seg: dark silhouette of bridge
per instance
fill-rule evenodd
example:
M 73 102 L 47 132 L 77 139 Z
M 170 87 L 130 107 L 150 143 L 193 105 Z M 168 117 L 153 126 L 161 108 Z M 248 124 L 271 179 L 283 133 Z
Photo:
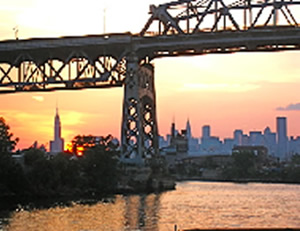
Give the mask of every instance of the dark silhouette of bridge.
M 158 57 L 197 55 L 216 53 L 222 53 L 262 51 L 298 50 L 300 46 L 300 29 L 297 21 L 300 17 L 300 1 L 286 0 L 239 0 L 226 3 L 222 0 L 179 0 L 156 6 L 150 5 L 150 17 L 142 30 L 139 34 L 126 33 L 54 38 L 40 38 L 24 40 L 10 40 L 0 42 L 0 93 L 8 93 L 61 90 L 75 90 L 89 88 L 103 88 L 124 86 L 125 90 L 124 96 L 121 140 L 122 144 L 122 160 L 144 165 L 146 160 L 158 155 L 158 138 L 154 78 L 154 68 L 150 61 Z

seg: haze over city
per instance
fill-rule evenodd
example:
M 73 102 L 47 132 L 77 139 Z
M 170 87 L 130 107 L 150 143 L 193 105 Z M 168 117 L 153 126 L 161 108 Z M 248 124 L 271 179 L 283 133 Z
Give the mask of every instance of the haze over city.
M 51 0 L 2 0 L 0 12 L 0 230 L 149 230 L 153 231 L 178 230 L 300 230 L 300 64 L 300 0 L 117 0 Z
M 164 135 L 170 132 L 170 125 L 173 119 L 179 128 L 184 128 L 187 118 L 191 120 L 193 137 L 200 137 L 203 124 L 211 124 L 213 134 L 222 138 L 231 137 L 234 129 L 241 129 L 245 132 L 256 130 L 263 130 L 267 125 L 274 131 L 276 126 L 274 118 L 285 115 L 288 119 L 288 136 L 295 136 L 300 135 L 300 126 L 299 121 L 300 111 L 300 100 L 299 91 L 300 83 L 299 52 L 260 53 L 247 53 L 216 55 L 211 54 L 206 56 L 165 58 L 154 60 L 157 101 L 158 125 L 160 135 Z M 41 144 L 47 144 L 53 137 L 53 118 L 57 103 L 59 107 L 62 124 L 62 135 L 67 143 L 77 134 L 87 134 L 100 135 L 111 134 L 119 139 L 121 121 L 123 92 L 122 88 L 115 89 L 50 92 L 52 93 L 22 93 L 7 95 L 0 95 L 0 113 L 6 120 L 15 136 L 21 138 L 17 148 L 25 148 L 31 145 L 36 139 Z M 132 1 L 128 4 L 122 1 L 103 1 L 89 0 L 84 3 L 70 1 L 52 1 L 51 5 L 45 5 L 44 1 L 38 0 L 32 1 L 4 0 L 0 9 L 1 17 L 1 40 L 15 39 L 16 25 L 18 39 L 24 39 L 34 37 L 52 37 L 72 35 L 100 34 L 118 32 L 139 32 L 147 21 L 149 5 L 163 3 L 167 1 Z M 57 17 L 53 18 L 53 11 Z

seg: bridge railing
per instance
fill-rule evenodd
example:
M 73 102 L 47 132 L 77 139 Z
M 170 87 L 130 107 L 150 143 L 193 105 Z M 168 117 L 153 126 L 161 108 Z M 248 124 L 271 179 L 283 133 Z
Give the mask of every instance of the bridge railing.
M 237 30 L 237 31 L 254 29 L 260 27 L 281 26 L 298 27 L 299 16 L 295 17 L 296 13 L 299 15 L 300 9 L 300 1 L 286 0 L 277 1 L 275 0 L 271 1 L 267 0 L 262 1 L 258 0 L 239 0 L 228 2 L 224 2 L 227 0 L 203 0 L 199 1 L 193 0 L 183 0 L 155 6 L 151 4 L 150 9 L 150 17 L 140 33 L 141 36 L 152 36 L 174 34 L 190 34 L 202 32 L 212 32 L 230 30 Z

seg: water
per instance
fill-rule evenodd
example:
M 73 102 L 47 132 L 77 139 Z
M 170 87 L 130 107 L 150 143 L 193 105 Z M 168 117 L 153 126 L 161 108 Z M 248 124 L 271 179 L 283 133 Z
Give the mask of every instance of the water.
M 35 231 L 43 230 L 52 231 L 74 230 L 79 231 L 96 231 L 123 230 L 127 231 L 136 230 L 163 231 L 168 230 L 173 231 L 175 223 L 179 229 L 196 228 L 275 228 L 300 228 L 300 185 L 272 184 L 244 184 L 201 182 L 182 182 L 177 184 L 176 190 L 157 194 L 124 196 L 118 195 L 111 199 L 93 204 L 86 204 L 74 203 L 68 206 L 58 206 L 48 209 L 35 209 L 30 211 L 22 209 L 12 212 L 9 221 L 3 230 L 14 231 L 28 230 Z

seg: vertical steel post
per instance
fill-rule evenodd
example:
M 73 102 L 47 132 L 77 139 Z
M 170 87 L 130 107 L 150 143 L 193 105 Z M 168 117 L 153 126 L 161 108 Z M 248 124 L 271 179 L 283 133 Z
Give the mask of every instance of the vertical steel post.
M 122 146 L 121 161 L 124 163 L 131 163 L 142 166 L 147 164 L 147 160 L 152 158 L 158 155 L 158 135 L 156 115 L 156 106 L 154 82 L 154 68 L 151 64 L 147 63 L 140 65 L 138 57 L 131 55 L 127 61 L 127 70 L 125 82 L 122 125 L 121 130 L 121 138 Z
M 187 3 L 187 29 L 186 33 L 189 34 L 190 32 L 190 3 Z
M 246 2 L 248 3 L 249 13 L 249 25 L 251 30 L 252 22 L 253 24 L 253 19 L 251 18 L 253 18 L 252 14 L 252 10 L 251 1 L 249 0 Z
M 215 30 L 218 31 L 218 22 L 217 24 L 218 18 L 218 1 L 216 0 L 214 0 L 215 6 L 215 13 L 214 17 L 215 15 L 215 20 L 214 25 L 216 25 Z
M 277 12 L 277 5 L 276 0 L 274 0 L 273 5 L 273 25 L 274 27 L 277 26 L 278 15 Z
M 243 12 L 244 25 L 243 28 L 245 30 L 247 30 L 247 8 L 245 4 Z

